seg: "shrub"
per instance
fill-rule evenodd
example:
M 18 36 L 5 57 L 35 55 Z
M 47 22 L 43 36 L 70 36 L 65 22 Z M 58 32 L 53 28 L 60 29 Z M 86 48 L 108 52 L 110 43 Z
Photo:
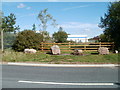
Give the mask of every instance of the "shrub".
M 63 43 L 67 41 L 68 35 L 65 31 L 63 31 L 62 27 L 60 27 L 58 32 L 54 32 L 53 37 L 54 41 L 57 43 Z
M 40 45 L 41 37 L 40 39 L 40 34 L 38 34 L 31 30 L 25 30 L 23 31 L 18 33 L 18 34 L 14 43 L 12 47 L 15 51 L 23 51 L 25 48 L 34 49 L 38 50 Z

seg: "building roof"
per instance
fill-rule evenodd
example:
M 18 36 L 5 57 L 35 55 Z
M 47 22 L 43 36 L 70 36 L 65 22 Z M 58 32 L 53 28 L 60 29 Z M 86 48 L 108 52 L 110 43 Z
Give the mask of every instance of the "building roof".
M 87 37 L 87 35 L 68 35 L 68 37 Z
M 68 35 L 68 38 L 87 38 L 87 35 Z
M 99 40 L 101 38 L 98 36 L 94 37 L 89 39 L 90 40 Z

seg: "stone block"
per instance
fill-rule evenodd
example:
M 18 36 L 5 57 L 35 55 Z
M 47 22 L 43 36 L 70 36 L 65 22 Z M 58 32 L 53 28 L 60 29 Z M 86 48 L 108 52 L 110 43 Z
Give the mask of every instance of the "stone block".
M 98 50 L 99 54 L 104 55 L 109 54 L 109 49 L 106 47 L 100 47 Z
M 61 54 L 61 53 L 60 49 L 58 45 L 54 45 L 51 47 L 51 51 L 53 55 L 57 55 Z

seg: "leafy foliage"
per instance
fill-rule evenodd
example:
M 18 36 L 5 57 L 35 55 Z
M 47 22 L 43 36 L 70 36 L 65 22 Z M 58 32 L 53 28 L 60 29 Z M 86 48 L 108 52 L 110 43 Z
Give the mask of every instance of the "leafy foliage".
M 110 40 L 115 42 L 115 47 L 116 49 L 120 49 L 120 1 L 116 2 L 114 2 L 109 4 L 108 8 L 108 12 L 106 13 L 105 13 L 104 17 L 101 17 L 101 20 L 100 27 L 105 29 L 104 32 L 104 33 Z
M 15 30 L 19 29 L 20 28 L 15 26 L 16 22 L 16 18 L 14 14 L 12 13 L 8 16 L 6 16 L 2 17 L 2 29 L 6 32 L 17 32 Z
M 38 15 L 39 20 L 40 18 L 41 25 L 40 23 L 41 29 L 42 31 L 46 31 L 47 27 L 50 22 L 48 21 L 52 21 L 51 24 L 52 26 L 56 27 L 57 26 L 56 21 L 57 20 L 53 19 L 53 16 L 49 14 L 48 13 L 48 9 L 46 9 L 42 10 Z M 49 23 L 48 24 L 48 22 L 49 22 Z
M 42 30 L 45 31 L 46 30 L 48 21 L 52 19 L 52 17 L 49 13 L 48 15 L 48 11 L 47 13 L 48 9 L 45 9 L 43 10 L 39 13 L 38 18 L 40 19 L 41 23 L 40 25 L 42 26 Z
M 111 40 L 108 36 L 104 34 L 100 34 L 99 37 L 100 38 L 99 41 L 102 42 L 110 42 Z
M 33 26 L 32 29 L 34 32 L 36 29 L 36 28 L 35 24 L 31 25 Z
M 14 46 L 12 46 L 15 51 L 22 51 L 27 48 L 32 49 L 32 48 L 38 50 L 40 45 L 40 39 L 41 41 L 40 34 L 33 32 L 35 31 L 29 30 L 25 30 L 23 31 L 17 34 L 19 35 L 17 36 L 15 41 L 13 45 Z
M 66 42 L 68 37 L 68 35 L 65 31 L 64 32 L 62 27 L 60 27 L 58 32 L 56 32 L 53 34 L 53 38 L 55 42 L 60 43 Z
M 40 35 L 41 40 L 39 41 L 44 42 L 49 42 L 51 39 L 48 32 L 46 31 L 42 31 L 39 33 Z
M 2 19 L 3 13 L 0 9 L 0 30 L 2 26 Z

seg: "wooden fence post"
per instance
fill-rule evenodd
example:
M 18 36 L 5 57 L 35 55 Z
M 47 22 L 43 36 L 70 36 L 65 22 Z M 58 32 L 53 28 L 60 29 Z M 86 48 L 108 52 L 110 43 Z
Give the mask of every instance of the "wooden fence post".
M 69 44 L 69 52 L 70 50 L 71 47 L 70 46 L 70 41 Z
M 55 42 L 52 44 L 55 45 Z
M 115 45 L 113 41 L 112 43 L 112 49 L 114 52 L 114 50 Z
M 86 45 L 84 45 L 84 51 L 86 51 Z
M 101 42 L 99 42 L 100 47 L 99 45 L 100 48 L 101 46 Z
M 41 43 L 42 49 L 43 52 L 43 42 Z

